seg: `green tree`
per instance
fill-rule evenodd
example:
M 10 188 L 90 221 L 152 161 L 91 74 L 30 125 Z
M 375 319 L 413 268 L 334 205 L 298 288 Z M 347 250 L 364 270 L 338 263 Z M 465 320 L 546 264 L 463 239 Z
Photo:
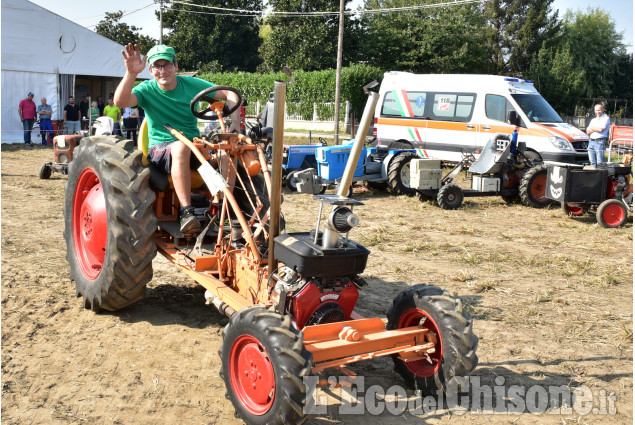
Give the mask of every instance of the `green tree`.
M 267 33 L 260 50 L 260 56 L 262 60 L 261 71 L 268 72 L 275 72 L 280 70 L 283 65 L 287 65 L 296 70 L 311 71 L 336 68 L 339 25 L 339 14 L 322 16 L 272 15 L 264 21 L 270 29 Z M 271 0 L 269 4 L 274 12 L 307 12 L 326 11 L 339 12 L 339 0 Z M 351 52 L 356 52 L 351 47 L 355 45 L 355 23 L 345 14 L 345 30 L 343 50 L 343 64 L 347 63 L 352 60 Z
M 576 59 L 576 63 L 579 68 L 585 70 L 585 77 L 583 91 L 584 97 L 607 97 L 618 94 L 613 92 L 620 78 L 624 78 L 623 71 L 620 66 L 620 59 L 626 55 L 621 33 L 616 32 L 615 24 L 607 12 L 599 8 L 590 8 L 585 12 L 580 10 L 574 11 L 568 10 L 565 15 L 564 24 L 564 38 L 571 47 L 571 53 Z M 630 77 L 632 81 L 632 71 Z
M 408 11 L 395 11 L 365 15 L 361 22 L 366 34 L 362 42 L 362 49 L 368 57 L 368 62 L 385 70 L 395 70 L 416 72 L 445 73 L 472 73 L 485 72 L 487 68 L 487 58 L 493 55 L 486 41 L 486 20 L 479 5 L 471 4 L 430 8 Z M 365 9 L 391 8 L 421 4 L 415 1 L 391 0 L 366 0 Z
M 571 53 L 570 44 L 564 44 L 556 48 L 550 48 L 545 45 L 534 56 L 530 68 L 525 76 L 533 80 L 536 87 L 543 96 L 560 114 L 574 115 L 576 105 L 584 90 L 585 71 L 577 66 L 575 58 Z
M 148 36 L 140 34 L 141 28 L 129 25 L 120 21 L 123 16 L 123 11 L 117 11 L 119 12 L 106 13 L 104 18 L 99 22 L 95 29 L 95 32 L 120 44 L 125 45 L 129 43 L 138 44 L 140 48 L 141 52 L 146 52 L 158 42 L 156 40 Z
M 492 55 L 488 61 L 490 73 L 499 74 L 513 74 L 520 75 L 529 70 L 532 58 L 537 54 L 542 47 L 553 48 L 558 44 L 561 25 L 557 11 L 552 12 L 551 5 L 554 0 L 487 0 L 482 7 L 488 23 L 486 30 L 487 36 L 487 43 L 491 49 Z
M 263 10 L 263 0 L 224 0 L 220 2 L 216 0 L 200 0 L 195 4 L 174 3 L 163 14 L 163 23 L 168 32 L 163 41 L 176 49 L 180 68 L 184 70 L 233 71 L 255 71 L 259 63 L 258 51 L 261 41 L 259 36 L 260 18 L 230 11 L 203 8 L 198 6 L 211 6 L 252 11 Z

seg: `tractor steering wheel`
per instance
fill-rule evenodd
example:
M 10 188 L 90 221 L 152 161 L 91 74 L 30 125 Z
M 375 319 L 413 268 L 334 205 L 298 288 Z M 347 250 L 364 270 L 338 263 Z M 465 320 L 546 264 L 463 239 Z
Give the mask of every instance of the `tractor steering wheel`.
M 231 115 L 236 109 L 242 105 L 244 100 L 243 97 L 237 89 L 229 86 L 215 86 L 206 89 L 197 94 L 192 100 L 190 106 L 192 114 L 198 118 L 206 120 L 214 121 L 218 119 L 218 116 L 215 111 L 210 108 L 215 102 L 223 102 L 222 100 L 216 99 L 211 94 L 219 90 L 227 90 L 233 92 L 238 95 L 239 99 L 235 106 L 227 111 L 223 108 L 222 113 L 226 116 Z M 209 106 L 205 109 L 201 111 L 196 110 L 196 105 L 201 101 L 209 102 Z

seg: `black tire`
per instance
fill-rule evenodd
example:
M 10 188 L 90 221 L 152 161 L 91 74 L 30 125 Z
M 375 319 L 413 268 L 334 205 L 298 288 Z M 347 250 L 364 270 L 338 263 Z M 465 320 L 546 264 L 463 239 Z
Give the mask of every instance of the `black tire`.
M 303 409 L 307 402 L 307 389 L 302 378 L 311 374 L 312 356 L 303 345 L 303 334 L 292 325 L 288 315 L 283 316 L 272 309 L 267 310 L 263 307 L 250 307 L 239 311 L 233 315 L 223 331 L 223 341 L 219 350 L 222 364 L 220 374 L 226 385 L 226 397 L 233 403 L 237 414 L 248 424 L 275 424 L 302 423 L 305 417 Z
M 405 363 L 397 355 L 393 355 L 395 371 L 401 375 L 409 388 L 422 390 L 422 395 L 435 395 L 437 390 L 441 390 L 452 395 L 457 388 L 449 385 L 457 378 L 470 375 L 479 361 L 476 353 L 478 338 L 473 334 L 471 317 L 465 314 L 460 300 L 451 296 L 445 291 L 433 285 L 418 284 L 402 292 L 395 298 L 387 316 L 387 329 L 391 330 L 406 327 L 420 325 L 427 328 L 435 335 L 440 348 L 430 355 L 431 363 L 426 360 L 422 360 Z M 421 324 L 422 319 L 426 320 Z
M 69 167 L 69 177 L 65 187 L 64 219 L 65 223 L 64 237 L 67 245 L 67 260 L 70 265 L 71 277 L 76 283 L 77 296 L 83 296 L 85 307 L 97 311 L 101 309 L 114 311 L 133 305 L 144 296 L 147 284 L 152 278 L 152 261 L 157 251 L 154 239 L 157 223 L 153 208 L 155 195 L 149 186 L 150 169 L 142 167 L 142 152 L 135 149 L 134 142 L 114 136 L 95 136 L 82 140 Z
M 407 152 L 402 152 L 394 156 L 390 162 L 387 170 L 388 186 L 392 193 L 409 196 L 411 197 L 416 195 L 416 191 L 410 188 L 410 160 L 416 157 L 415 152 L 405 151 Z
M 39 172 L 39 175 L 40 179 L 49 179 L 52 173 L 52 169 L 50 163 L 46 163 L 44 164 L 43 164 Z
M 572 217 L 578 217 L 583 215 L 587 213 L 588 212 L 588 208 L 583 207 L 574 205 L 571 205 L 564 202 L 562 202 L 561 205 L 561 209 L 565 215 Z
M 519 187 L 519 193 L 521 200 L 526 206 L 530 206 L 536 208 L 545 208 L 552 204 L 554 201 L 546 197 L 547 173 L 547 165 L 543 164 L 539 164 L 531 168 L 524 174 Z
M 624 225 L 628 217 L 628 211 L 624 202 L 618 199 L 608 199 L 601 203 L 598 208 L 596 214 L 597 221 L 603 228 L 616 228 Z
M 447 184 L 442 187 L 439 191 L 437 195 L 437 201 L 440 207 L 447 210 L 454 210 L 459 208 L 462 204 L 464 197 L 463 191 L 458 185 L 454 184 Z
M 294 192 L 297 192 L 297 183 L 298 179 L 295 178 L 291 175 L 293 174 L 290 174 L 286 176 L 285 183 L 288 189 Z

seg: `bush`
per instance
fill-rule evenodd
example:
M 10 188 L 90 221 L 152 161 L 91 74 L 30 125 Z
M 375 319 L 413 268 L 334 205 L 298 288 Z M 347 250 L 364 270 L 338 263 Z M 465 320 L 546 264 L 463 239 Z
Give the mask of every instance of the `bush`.
M 313 103 L 332 103 L 335 99 L 335 88 L 336 74 L 335 70 L 306 72 L 300 71 L 294 72 L 295 83 L 288 86 L 286 96 L 288 112 L 300 115 L 305 119 L 311 120 L 313 116 Z M 276 80 L 285 81 L 289 80 L 282 72 L 265 74 L 239 72 L 237 73 L 202 73 L 198 77 L 219 85 L 227 85 L 237 88 L 249 103 L 260 101 L 263 105 L 267 100 L 270 92 L 274 91 L 274 84 Z M 343 119 L 345 102 L 349 100 L 357 118 L 361 118 L 367 97 L 361 88 L 372 80 L 382 81 L 383 73 L 379 68 L 361 64 L 357 64 L 342 69 L 341 82 L 340 105 L 340 119 Z M 320 107 L 318 111 L 318 118 L 325 118 L 326 108 Z

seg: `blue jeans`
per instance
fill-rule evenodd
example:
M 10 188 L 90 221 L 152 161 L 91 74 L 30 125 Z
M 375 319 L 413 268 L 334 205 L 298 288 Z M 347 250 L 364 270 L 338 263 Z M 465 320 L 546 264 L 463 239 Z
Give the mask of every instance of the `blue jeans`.
M 81 124 L 79 120 L 77 121 L 67 121 L 67 134 L 74 134 L 78 133 L 81 129 Z
M 24 143 L 26 144 L 30 144 L 31 142 L 31 134 L 34 124 L 34 119 L 24 119 L 23 123 L 24 137 Z
M 53 128 L 52 121 L 49 119 L 41 119 L 40 122 L 40 130 L 42 138 L 42 144 L 45 145 L 47 144 L 48 137 L 50 134 L 51 140 L 52 140 L 54 136 L 53 133 Z
M 604 163 L 605 161 L 604 154 L 605 156 L 605 143 L 603 139 L 598 141 L 591 139 L 588 145 L 588 154 L 590 162 L 593 167 L 597 167 L 598 163 Z

